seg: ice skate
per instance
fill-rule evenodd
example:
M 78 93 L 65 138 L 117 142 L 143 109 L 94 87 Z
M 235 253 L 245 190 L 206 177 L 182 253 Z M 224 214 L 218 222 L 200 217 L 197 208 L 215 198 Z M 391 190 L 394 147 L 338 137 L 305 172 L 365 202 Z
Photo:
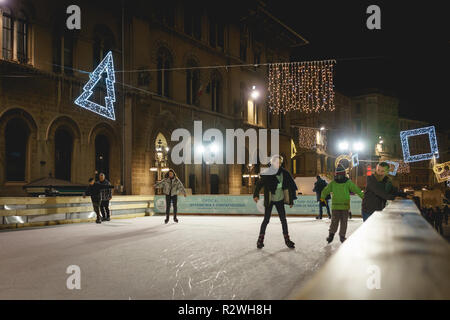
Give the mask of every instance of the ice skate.
M 165 222 L 166 225 L 169 221 L 169 218 L 166 218 L 164 222 Z
M 342 236 L 340 236 L 340 240 L 342 244 L 346 239 L 346 237 Z
M 174 218 L 174 222 L 177 223 L 179 222 L 177 218 L 175 216 Z
M 289 235 L 285 234 L 287 235 L 284 235 L 286 246 L 292 249 L 296 248 L 295 247 L 295 243 L 290 240 Z
M 264 234 L 261 234 L 258 239 L 257 244 L 257 248 L 260 249 L 264 247 Z
M 326 239 L 328 243 L 331 243 L 333 241 L 334 235 L 333 233 L 330 233 L 328 237 Z

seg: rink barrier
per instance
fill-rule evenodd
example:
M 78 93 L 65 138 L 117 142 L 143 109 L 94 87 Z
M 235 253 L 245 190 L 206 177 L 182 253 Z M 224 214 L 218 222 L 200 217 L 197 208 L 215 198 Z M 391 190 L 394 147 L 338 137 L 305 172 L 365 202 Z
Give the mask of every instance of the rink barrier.
M 47 197 L 43 198 L 29 197 L 0 197 L 0 229 L 18 228 L 32 226 L 41 226 L 93 221 L 97 218 L 93 209 L 90 197 Z M 144 216 L 153 215 L 154 201 L 154 196 L 114 196 L 110 202 L 111 216 L 112 219 L 120 219 Z
M 450 299 L 450 245 L 422 216 L 412 200 L 394 200 L 382 211 L 377 211 L 342 244 L 336 252 L 304 287 L 291 295 L 295 299 L 307 300 L 362 299 L 372 300 L 383 299 L 446 299 Z M 333 242 L 339 242 L 339 237 L 337 233 Z

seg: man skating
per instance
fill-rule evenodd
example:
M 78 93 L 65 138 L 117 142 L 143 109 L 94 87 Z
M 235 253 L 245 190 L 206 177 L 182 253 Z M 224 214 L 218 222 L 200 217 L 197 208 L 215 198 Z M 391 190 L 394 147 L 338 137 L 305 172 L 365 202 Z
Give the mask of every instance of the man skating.
M 348 217 L 350 206 L 350 192 L 357 194 L 360 198 L 364 199 L 364 195 L 362 192 L 351 180 L 347 178 L 345 168 L 341 165 L 339 165 L 336 170 L 335 175 L 335 179 L 321 192 L 321 201 L 325 201 L 326 197 L 332 192 L 332 216 L 331 223 L 327 240 L 328 244 L 332 242 L 339 225 L 340 225 L 339 233 L 341 242 L 344 242 L 347 228 Z
M 257 248 L 260 249 L 264 246 L 264 238 L 267 225 L 269 223 L 273 206 L 275 206 L 279 215 L 281 221 L 283 233 L 286 245 L 290 248 L 295 248 L 295 243 L 290 240 L 289 236 L 285 210 L 284 205 L 287 204 L 291 207 L 293 206 L 293 201 L 297 198 L 296 193 L 297 187 L 294 180 L 289 172 L 280 166 L 283 160 L 282 156 L 276 155 L 271 158 L 270 167 L 266 171 L 261 173 L 261 177 L 256 184 L 253 196 L 255 202 L 258 202 L 260 189 L 264 187 L 264 202 L 265 212 L 263 221 L 260 228 L 260 234 L 257 243 Z

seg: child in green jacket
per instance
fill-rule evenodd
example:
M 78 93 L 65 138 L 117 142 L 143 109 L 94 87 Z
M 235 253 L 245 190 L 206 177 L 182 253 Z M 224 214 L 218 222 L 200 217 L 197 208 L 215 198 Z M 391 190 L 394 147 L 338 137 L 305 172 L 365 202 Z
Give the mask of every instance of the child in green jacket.
M 340 228 L 339 233 L 341 242 L 346 241 L 346 232 L 350 206 L 350 192 L 357 194 L 361 199 L 365 196 L 360 189 L 349 179 L 346 176 L 345 168 L 341 165 L 339 165 L 336 170 L 335 175 L 335 179 L 322 191 L 320 200 L 324 201 L 327 196 L 332 192 L 332 219 L 329 231 L 329 235 L 327 239 L 328 243 L 332 242 L 340 222 Z

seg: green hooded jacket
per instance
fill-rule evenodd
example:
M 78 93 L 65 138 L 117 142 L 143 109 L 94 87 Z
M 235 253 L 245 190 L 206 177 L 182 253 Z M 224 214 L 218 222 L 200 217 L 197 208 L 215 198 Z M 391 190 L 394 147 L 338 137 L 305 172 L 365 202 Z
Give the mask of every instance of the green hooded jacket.
M 364 196 L 363 192 L 348 178 L 345 178 L 341 180 L 334 180 L 322 191 L 321 195 L 321 199 L 325 199 L 332 192 L 332 210 L 350 210 L 350 191 L 356 194 L 362 199 Z

